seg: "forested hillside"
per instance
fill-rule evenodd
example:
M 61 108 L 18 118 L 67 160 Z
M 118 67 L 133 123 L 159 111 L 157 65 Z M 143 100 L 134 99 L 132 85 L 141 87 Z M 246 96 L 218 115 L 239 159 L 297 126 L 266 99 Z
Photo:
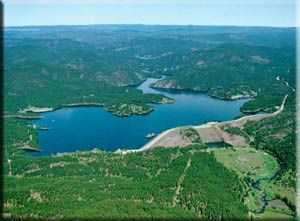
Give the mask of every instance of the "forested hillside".
M 283 98 L 291 89 L 281 82 L 286 77 L 291 85 L 295 85 L 295 49 L 290 47 L 278 49 L 258 46 L 250 46 L 242 44 L 227 44 L 208 50 L 197 50 L 180 58 L 178 62 L 179 65 L 173 70 L 173 75 L 155 83 L 153 87 L 177 89 L 188 89 L 196 91 L 205 92 L 212 96 L 223 99 L 234 99 L 246 97 L 255 97 L 255 99 L 244 105 L 241 109 L 246 112 L 252 111 L 253 112 L 262 110 L 267 111 L 274 111 L 274 106 L 279 106 Z
M 16 40 L 8 39 L 5 45 L 5 66 L 4 87 L 5 102 L 4 110 L 6 114 L 14 114 L 20 112 L 30 106 L 39 108 L 48 107 L 56 108 L 71 104 L 97 104 L 103 106 L 108 110 L 119 115 L 129 115 L 133 113 L 142 114 L 153 110 L 147 103 L 163 103 L 172 101 L 161 95 L 153 95 L 149 94 L 145 95 L 140 91 L 130 87 L 121 87 L 139 83 L 146 78 L 145 74 L 129 64 L 106 58 L 104 54 L 83 43 L 68 39 L 48 40 L 47 39 L 35 40 L 28 39 Z M 123 103 L 127 108 L 119 110 Z
M 152 110 L 149 102 L 159 103 L 172 102 L 160 95 L 144 95 L 139 91 L 126 86 L 140 83 L 145 79 L 152 76 L 171 75 L 152 86 L 166 88 L 189 89 L 207 93 L 212 96 L 224 99 L 235 99 L 243 97 L 257 97 L 243 106 L 242 110 L 247 112 L 260 110 L 273 111 L 275 106 L 279 105 L 287 90 L 280 81 L 286 81 L 295 88 L 295 68 L 294 29 L 264 28 L 225 27 L 216 29 L 212 27 L 192 27 L 170 26 L 163 27 L 149 26 L 109 26 L 103 26 L 37 27 L 30 29 L 6 28 L 4 49 L 5 59 L 4 92 L 6 97 L 5 108 L 5 113 L 14 114 L 31 106 L 40 108 L 45 107 L 55 108 L 69 104 L 80 103 L 92 103 L 102 105 L 108 110 L 119 115 L 129 115 L 133 113 L 143 114 Z M 126 108 L 120 111 L 121 104 L 125 104 Z

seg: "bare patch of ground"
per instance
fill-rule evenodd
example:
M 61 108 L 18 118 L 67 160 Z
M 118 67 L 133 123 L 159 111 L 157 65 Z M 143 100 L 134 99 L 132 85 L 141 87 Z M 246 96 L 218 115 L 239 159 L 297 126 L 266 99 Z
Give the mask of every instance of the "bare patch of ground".
M 226 132 L 219 128 L 218 125 L 221 123 L 210 123 L 210 124 L 204 127 L 196 127 L 196 129 L 198 132 L 200 136 L 203 143 L 211 143 L 224 142 L 229 144 L 233 146 L 249 146 L 249 143 L 247 143 L 245 138 L 239 135 L 233 135 Z
M 163 137 L 161 137 L 153 142 L 151 146 L 159 146 L 168 147 L 181 146 L 185 146 L 189 144 L 180 134 L 180 129 L 176 129 L 178 130 L 172 130 L 165 133 Z
M 246 157 L 240 156 L 238 158 L 239 161 L 244 162 L 248 162 L 250 160 Z
M 212 125 L 209 127 L 196 128 L 197 131 L 200 135 L 202 142 L 205 143 L 219 142 L 223 141 L 221 134 L 220 134 L 218 129 L 214 126 Z
M 186 166 L 182 174 L 179 178 L 178 180 L 176 189 L 175 194 L 173 198 L 173 206 L 177 206 L 175 205 L 179 202 L 178 198 L 178 194 L 179 195 L 182 188 L 182 184 L 186 175 L 188 169 L 191 165 L 191 160 L 190 158 L 187 162 Z
M 42 202 L 43 200 L 40 193 L 41 192 L 35 191 L 31 189 L 30 192 L 30 197 L 27 199 L 30 200 L 32 199 L 38 202 Z

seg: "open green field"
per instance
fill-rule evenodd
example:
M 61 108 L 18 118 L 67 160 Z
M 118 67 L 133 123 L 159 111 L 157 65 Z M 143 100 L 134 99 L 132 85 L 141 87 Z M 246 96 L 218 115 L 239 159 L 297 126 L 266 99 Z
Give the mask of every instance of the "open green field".
M 245 191 L 247 194 L 244 199 L 245 204 L 254 215 L 254 217 L 262 217 L 267 218 L 272 217 L 271 214 L 276 212 L 277 217 L 284 218 L 293 215 L 293 211 L 282 201 L 281 196 L 288 197 L 289 201 L 295 203 L 295 192 L 289 192 L 293 189 L 285 188 L 280 189 L 284 192 L 279 192 L 280 186 L 275 181 L 275 179 L 271 181 L 269 180 L 280 168 L 279 164 L 273 156 L 263 151 L 252 148 L 243 148 L 234 147 L 232 148 L 220 148 L 213 150 L 217 160 L 230 170 L 231 170 L 237 173 L 245 185 Z M 269 200 L 265 210 L 262 214 L 258 212 L 262 209 L 263 205 L 262 197 L 264 197 Z M 259 184 L 256 189 L 250 184 L 260 180 Z
M 259 220 L 274 219 L 278 220 L 282 219 L 287 220 L 298 220 L 296 219 L 295 218 L 295 217 L 281 213 L 279 213 L 267 210 L 264 214 L 260 215 L 258 215 L 254 218 L 257 220 Z
M 245 178 L 249 178 L 253 181 L 259 179 L 272 177 L 275 173 L 280 168 L 278 163 L 275 158 L 271 155 L 263 151 L 252 148 L 242 148 L 235 147 L 233 148 L 222 149 L 220 148 L 214 150 L 215 155 L 218 161 L 225 165 L 228 168 L 236 172 L 240 177 Z

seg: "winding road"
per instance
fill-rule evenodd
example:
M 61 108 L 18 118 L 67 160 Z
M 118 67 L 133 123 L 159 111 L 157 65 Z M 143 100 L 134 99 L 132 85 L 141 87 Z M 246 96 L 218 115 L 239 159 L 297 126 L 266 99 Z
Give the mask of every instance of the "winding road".
M 248 120 L 259 120 L 268 117 L 276 116 L 277 115 L 283 111 L 286 100 L 288 96 L 289 95 L 285 95 L 285 96 L 281 105 L 279 109 L 276 111 L 272 113 L 268 113 L 253 115 L 242 117 L 238 119 L 230 121 L 218 123 L 217 125 L 219 126 L 227 124 L 230 124 L 232 126 L 241 126 L 245 124 Z

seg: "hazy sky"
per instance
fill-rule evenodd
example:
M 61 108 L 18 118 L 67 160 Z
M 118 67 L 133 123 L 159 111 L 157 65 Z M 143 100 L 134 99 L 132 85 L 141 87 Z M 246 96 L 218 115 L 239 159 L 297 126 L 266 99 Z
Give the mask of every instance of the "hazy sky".
M 4 0 L 4 22 L 5 26 L 37 25 L 65 25 L 102 24 L 175 24 L 186 25 L 190 24 L 197 25 L 230 25 L 265 26 L 296 26 L 296 0 L 184 0 L 83 0 Z

